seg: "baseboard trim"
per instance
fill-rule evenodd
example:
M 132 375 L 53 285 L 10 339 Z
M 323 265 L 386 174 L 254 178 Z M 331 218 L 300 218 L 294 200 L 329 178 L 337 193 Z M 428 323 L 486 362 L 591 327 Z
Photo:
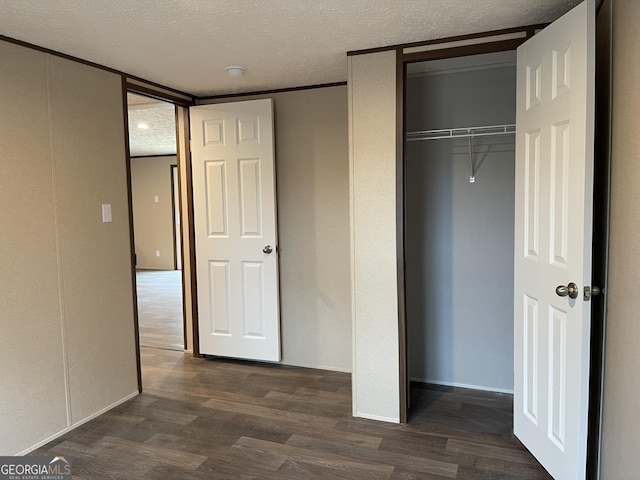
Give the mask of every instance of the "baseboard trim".
M 478 390 L 487 391 L 497 393 L 502 393 L 509 394 L 513 395 L 514 391 L 512 390 L 493 387 L 470 384 L 461 383 L 455 382 L 448 382 L 436 380 L 411 377 L 409 380 L 422 383 L 439 385 L 444 386 L 457 387 Z
M 377 415 L 354 412 L 353 416 L 357 418 L 361 418 L 378 421 L 390 423 L 399 424 L 400 422 L 399 418 L 397 417 L 394 418 L 390 417 L 379 416 Z
M 132 393 L 112 404 L 87 417 L 56 433 L 19 453 L 15 454 L 15 456 L 23 456 L 32 452 L 33 451 L 63 435 L 92 420 L 125 402 L 139 395 L 137 390 Z
M 331 371 L 343 373 L 351 373 L 351 369 L 332 366 L 320 365 L 309 365 L 294 363 L 283 362 L 282 365 L 284 366 L 288 366 L 304 368 L 320 370 Z
M 331 371 L 343 373 L 351 374 L 351 369 L 349 368 L 344 368 L 329 366 L 318 366 L 317 369 Z M 315 368 L 313 367 L 308 367 L 311 368 Z
M 223 361 L 229 360 L 236 361 L 254 363 L 269 365 L 275 365 L 285 367 L 289 367 L 311 369 L 329 371 L 333 371 L 343 373 L 351 373 L 351 369 L 332 366 L 320 365 L 311 365 L 291 362 L 287 360 L 268 360 L 244 358 L 238 358 L 206 354 L 202 354 L 206 358 L 217 359 Z

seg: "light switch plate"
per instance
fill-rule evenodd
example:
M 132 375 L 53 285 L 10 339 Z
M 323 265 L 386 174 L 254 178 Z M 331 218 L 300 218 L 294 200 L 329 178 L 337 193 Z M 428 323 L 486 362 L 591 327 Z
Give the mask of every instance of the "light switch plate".
M 112 222 L 112 213 L 111 204 L 102 204 L 102 222 L 104 223 L 108 223 Z

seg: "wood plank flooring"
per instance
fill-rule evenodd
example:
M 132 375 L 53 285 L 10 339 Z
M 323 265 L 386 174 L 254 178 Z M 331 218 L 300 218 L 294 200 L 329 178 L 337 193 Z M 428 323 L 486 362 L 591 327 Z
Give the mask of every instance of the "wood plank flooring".
M 184 351 L 182 291 L 182 272 L 178 270 L 145 270 L 141 269 L 136 271 L 138 314 L 138 320 L 141 346 L 163 348 Z
M 413 388 L 414 412 L 409 426 L 401 426 L 351 417 L 350 375 L 344 373 L 216 359 L 194 359 L 184 353 L 153 348 L 142 348 L 144 393 L 107 413 L 35 451 L 34 455 L 68 455 L 74 457 L 74 478 L 79 479 L 294 479 L 383 479 L 387 480 L 484 479 L 503 480 L 550 479 L 548 475 L 511 434 L 511 396 L 460 389 L 417 385 Z

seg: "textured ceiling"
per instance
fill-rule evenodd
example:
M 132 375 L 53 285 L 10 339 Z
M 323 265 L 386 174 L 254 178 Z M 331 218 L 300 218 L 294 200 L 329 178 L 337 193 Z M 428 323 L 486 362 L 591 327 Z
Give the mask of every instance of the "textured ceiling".
M 356 50 L 546 22 L 556 19 L 580 0 L 256 0 L 214 1 L 208 0 L 0 0 L 0 34 L 84 59 L 199 96 L 262 90 L 345 81 L 347 74 L 346 51 Z M 243 65 L 248 69 L 244 78 L 228 79 L 223 67 L 232 64 Z
M 128 104 L 129 128 L 129 147 L 131 156 L 152 156 L 172 154 L 176 152 L 175 105 L 151 99 L 147 97 L 132 94 L 128 94 L 127 98 Z M 145 129 L 139 128 L 138 124 L 146 124 L 149 128 Z

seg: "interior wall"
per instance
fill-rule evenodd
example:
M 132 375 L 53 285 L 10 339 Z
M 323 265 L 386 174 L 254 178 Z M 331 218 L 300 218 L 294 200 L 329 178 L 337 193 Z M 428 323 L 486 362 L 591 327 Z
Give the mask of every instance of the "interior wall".
M 400 399 L 397 277 L 396 208 L 396 52 L 392 50 L 348 57 L 350 164 L 351 253 L 353 340 L 353 372 L 352 377 L 353 415 L 392 422 L 400 421 Z
M 640 298 L 633 293 L 633 288 L 640 283 L 640 213 L 640 162 L 640 138 L 635 131 L 640 125 L 640 98 L 637 93 L 637 81 L 640 77 L 640 62 L 635 53 L 640 45 L 640 4 L 634 0 L 607 0 L 605 9 L 612 8 L 612 52 L 613 66 L 611 201 L 610 224 L 610 242 L 607 296 L 608 307 L 606 333 L 603 416 L 601 479 L 635 478 L 640 470 L 640 457 L 636 450 L 640 439 L 640 411 L 638 407 L 640 388 L 635 373 L 640 370 L 640 350 L 637 345 L 640 334 Z
M 66 428 L 68 424 L 66 393 L 67 393 L 60 297 L 61 283 L 58 265 L 57 225 L 52 172 L 48 110 L 47 60 L 43 53 L 0 42 L 0 88 L 4 94 L 0 97 L 0 149 L 3 153 L 3 173 L 0 177 L 0 224 L 4 227 L 0 239 L 0 254 L 2 269 L 0 276 L 0 321 L 2 332 L 0 336 L 0 376 L 3 394 L 0 410 L 3 434 L 0 438 L 0 455 L 13 455 Z
M 173 270 L 175 266 L 174 235 L 171 166 L 177 164 L 176 155 L 171 156 L 141 157 L 131 158 L 131 182 L 133 205 L 135 249 L 137 268 L 146 269 Z M 160 252 L 158 257 L 155 252 Z
M 130 257 L 129 207 L 124 134 L 124 113 L 121 78 L 117 75 L 50 55 L 50 123 L 52 142 L 60 252 L 59 264 L 61 269 L 63 286 L 62 297 L 64 301 L 63 313 L 66 335 L 72 425 L 77 423 L 137 390 L 133 311 L 132 274 Z M 102 223 L 101 204 L 111 204 L 113 222 Z
M 405 238 L 407 318 L 410 378 L 416 381 L 513 392 L 513 297 L 504 293 L 513 291 L 513 260 L 515 135 L 473 138 L 473 156 L 476 166 L 475 183 L 470 183 L 471 170 L 467 138 L 413 141 L 405 143 L 406 187 L 406 223 Z M 515 123 L 516 66 L 413 75 L 407 79 L 406 128 L 411 131 L 507 124 Z
M 0 407 L 0 416 L 3 420 L 0 455 L 22 454 L 138 393 L 134 335 L 133 303 L 124 130 L 124 112 L 121 77 L 114 74 L 6 42 L 0 42 L 0 72 L 1 106 L 0 150 L 4 156 L 5 174 L 0 177 L 0 220 L 3 226 L 0 247 L 3 268 L 0 283 L 3 293 L 0 308 L 0 375 L 4 395 Z M 104 202 L 112 205 L 113 223 L 102 223 L 101 206 Z
M 349 253 L 347 87 L 343 86 L 329 87 L 214 100 L 201 103 L 220 103 L 272 97 L 274 105 L 280 288 L 280 299 L 283 364 L 342 371 L 351 371 L 351 339 Z

